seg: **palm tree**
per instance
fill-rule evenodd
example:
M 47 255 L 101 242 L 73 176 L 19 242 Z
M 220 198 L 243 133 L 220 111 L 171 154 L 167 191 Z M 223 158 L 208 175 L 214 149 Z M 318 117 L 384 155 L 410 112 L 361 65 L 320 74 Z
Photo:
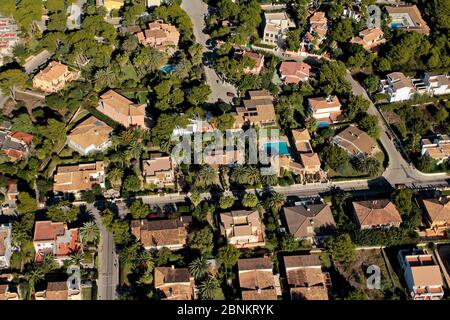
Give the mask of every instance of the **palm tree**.
M 203 198 L 201 195 L 201 193 L 197 191 L 193 191 L 189 197 L 192 204 L 196 207 L 202 202 Z
M 366 160 L 367 172 L 371 177 L 373 177 L 379 174 L 381 170 L 382 167 L 381 162 L 374 158 L 370 158 Z
M 199 279 L 208 273 L 208 268 L 206 259 L 204 257 L 200 257 L 195 259 L 189 264 L 189 271 L 192 276 L 196 279 Z
M 27 299 L 30 300 L 32 294 L 35 290 L 35 284 L 44 279 L 45 278 L 45 274 L 38 265 L 34 265 L 32 269 L 28 270 L 26 274 L 24 275 L 24 279 L 28 282 L 29 286 Z
M 116 167 L 112 169 L 107 173 L 107 176 L 111 184 L 114 189 L 120 189 L 122 182 L 123 174 L 123 170 L 117 167 Z
M 25 219 L 20 219 L 22 220 L 13 222 L 12 227 L 11 233 L 12 239 L 12 245 L 18 248 L 22 247 L 23 244 L 27 241 L 31 239 L 31 238 L 26 229 L 25 223 L 26 223 Z
M 278 182 L 278 177 L 275 175 L 262 175 L 261 178 L 262 183 L 265 185 L 269 186 L 276 185 Z
M 210 166 L 209 165 L 205 165 L 198 171 L 197 176 L 196 185 L 197 185 L 201 187 L 206 187 L 214 185 L 218 185 L 220 183 L 218 174 L 216 170 Z
M 207 276 L 198 286 L 199 292 L 202 299 L 208 300 L 212 300 L 214 298 L 216 290 L 219 288 L 219 283 L 217 279 L 211 276 Z
M 253 208 L 257 206 L 259 201 L 258 202 L 258 197 L 254 194 L 250 193 L 246 193 L 243 197 L 242 200 L 242 204 L 244 207 Z
M 244 166 L 240 165 L 234 167 L 231 174 L 230 179 L 234 182 L 238 184 L 246 184 L 248 183 L 247 176 L 247 172 Z
M 280 193 L 274 192 L 272 192 L 269 198 L 266 199 L 266 206 L 276 212 L 277 212 L 281 209 L 285 202 L 285 196 Z
M 261 175 L 259 170 L 257 167 L 253 166 L 248 166 L 245 170 L 246 175 L 247 183 L 251 185 L 255 185 L 259 183 L 261 179 Z
M 84 258 L 84 253 L 80 250 L 75 251 L 71 252 L 70 256 L 70 260 L 69 260 L 72 265 L 80 265 Z
M 106 67 L 108 68 L 101 69 L 96 72 L 94 78 L 94 80 L 96 87 L 101 88 L 105 87 L 109 87 L 113 84 L 115 80 L 115 76 L 113 71 L 110 67 Z
M 133 140 L 129 145 L 127 150 L 126 153 L 126 154 L 130 160 L 133 159 L 140 159 L 143 149 L 143 147 L 142 143 L 137 140 Z
M 152 255 L 147 251 L 142 251 L 137 255 L 133 261 L 133 265 L 136 267 L 141 267 L 145 266 L 147 269 L 148 270 L 152 270 L 154 266 L 154 263 Z
M 96 243 L 100 236 L 100 232 L 98 226 L 95 222 L 91 221 L 87 222 L 86 221 L 80 229 L 80 234 L 82 239 L 84 243 Z

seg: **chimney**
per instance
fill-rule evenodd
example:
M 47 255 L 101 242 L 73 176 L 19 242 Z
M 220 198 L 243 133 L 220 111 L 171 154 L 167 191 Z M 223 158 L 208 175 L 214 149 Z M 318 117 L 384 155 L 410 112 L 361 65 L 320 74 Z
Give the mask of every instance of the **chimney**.
M 305 208 L 308 213 L 309 211 L 310 213 L 311 209 L 310 207 L 306 205 Z
M 174 270 L 175 268 L 175 266 L 173 265 L 171 265 L 171 269 Z
M 314 220 L 312 219 L 310 219 L 310 224 L 313 225 L 314 225 Z
M 139 221 L 141 222 L 141 227 L 145 226 L 144 225 L 144 220 Z

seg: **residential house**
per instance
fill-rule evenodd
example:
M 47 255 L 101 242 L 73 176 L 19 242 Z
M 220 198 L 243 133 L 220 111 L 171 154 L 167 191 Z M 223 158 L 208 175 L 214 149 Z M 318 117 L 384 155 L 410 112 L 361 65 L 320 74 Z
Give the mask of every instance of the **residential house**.
M 11 180 L 9 181 L 8 181 L 6 189 L 5 197 L 7 201 L 11 201 L 15 202 L 17 199 L 19 193 L 18 189 L 17 180 Z
M 236 107 L 234 128 L 240 128 L 245 123 L 249 123 L 250 125 L 259 126 L 272 125 L 276 124 L 276 117 L 275 110 L 273 102 L 274 98 L 268 91 L 264 90 L 257 90 L 255 91 L 250 91 L 249 94 L 250 99 L 243 100 L 244 106 Z
M 371 157 L 380 152 L 380 149 L 376 140 L 369 136 L 367 133 L 352 125 L 351 125 L 332 138 L 332 143 L 341 148 L 345 150 L 351 158 L 360 157 Z
M 220 214 L 220 229 L 221 235 L 227 239 L 227 242 L 239 248 L 247 248 L 265 245 L 265 234 L 264 227 L 259 212 L 256 210 L 240 210 L 236 211 L 225 212 Z
M 101 112 L 110 118 L 127 128 L 132 126 L 136 126 L 146 128 L 145 119 L 146 114 L 145 110 L 146 104 L 138 104 L 134 103 L 125 97 L 119 94 L 115 90 L 110 90 L 105 93 L 101 95 L 97 110 Z
M 300 129 L 293 129 L 291 130 L 294 146 L 297 152 L 302 153 L 309 153 L 313 152 L 313 150 L 310 141 L 311 141 L 311 137 L 309 133 L 308 129 L 304 128 Z
M 170 156 L 164 156 L 159 153 L 151 153 L 149 159 L 143 160 L 143 164 L 142 168 L 145 181 L 145 183 L 154 185 L 160 188 L 167 186 L 173 186 L 175 182 L 175 172 L 173 163 Z
M 101 152 L 107 149 L 111 144 L 111 136 L 113 129 L 102 121 L 93 116 L 90 116 L 77 125 L 67 136 L 68 145 L 82 155 L 85 156 L 93 152 Z
M 5 268 L 9 268 L 10 266 L 10 260 L 12 252 L 11 243 L 11 239 L 12 225 L 10 224 L 0 224 L 0 270 Z
M 395 29 L 399 28 L 409 32 L 412 31 L 428 35 L 430 34 L 430 28 L 422 17 L 421 13 L 416 5 L 399 5 L 395 6 L 384 6 L 389 16 L 390 20 L 389 26 L 391 29 Z
M 438 164 L 440 164 L 446 161 L 450 158 L 450 137 L 447 135 L 437 135 L 432 142 L 428 139 L 422 139 L 421 142 L 422 147 L 421 151 L 421 155 L 428 156 L 432 159 Z
M 74 80 L 74 72 L 69 71 L 67 66 L 57 61 L 52 61 L 49 65 L 37 74 L 33 79 L 33 88 L 38 89 L 47 93 L 55 93 L 65 88 L 66 84 Z
M 337 96 L 329 96 L 327 97 L 323 97 L 309 98 L 308 101 L 309 110 L 312 114 L 312 115 L 317 121 L 319 126 L 327 126 L 336 122 L 338 118 L 342 113 L 341 104 Z
M 374 200 L 356 201 L 352 202 L 352 205 L 357 224 L 360 229 L 377 229 L 381 228 L 385 229 L 394 227 L 398 228 L 402 222 L 402 219 L 395 205 L 388 199 L 377 199 L 379 200 Z
M 32 142 L 33 136 L 27 133 L 15 131 L 8 131 L 0 130 L 0 148 L 1 152 L 5 154 L 9 157 L 10 161 L 14 162 L 20 159 L 25 158 L 29 155 L 30 149 Z
M 124 6 L 124 0 L 96 0 L 96 5 L 105 7 L 108 12 L 110 12 L 113 10 L 118 10 Z
M 281 47 L 284 46 L 285 39 L 290 28 L 296 28 L 295 22 L 288 17 L 287 13 L 283 11 L 284 12 L 264 12 L 264 28 L 262 40 L 262 43 Z
M 171 250 L 177 250 L 183 248 L 187 242 L 189 223 L 181 217 L 178 219 L 150 220 L 152 221 L 144 220 L 133 220 L 131 223 L 131 233 L 136 239 L 136 240 L 141 242 L 146 250 L 155 249 L 159 249 L 165 247 Z
M 34 296 L 36 300 L 82 300 L 82 296 L 81 291 L 77 284 L 68 286 L 68 281 L 49 281 L 46 286 L 45 290 L 37 291 Z
M 281 80 L 286 84 L 297 84 L 304 81 L 308 81 L 310 74 L 311 66 L 306 63 L 302 62 L 294 61 L 285 61 L 281 63 L 279 70 L 281 75 Z
M 305 240 L 315 244 L 321 241 L 325 237 L 334 234 L 336 228 L 336 224 L 334 220 L 330 206 L 322 203 L 320 204 L 309 204 L 283 207 L 283 216 L 285 224 L 289 233 L 299 240 Z
M 216 169 L 219 169 L 220 166 L 224 166 L 238 164 L 245 164 L 244 154 L 242 150 L 228 149 L 223 150 L 212 150 L 203 155 L 203 163 L 207 164 L 211 166 Z
M 325 38 L 328 30 L 328 24 L 327 26 L 328 21 L 324 13 L 326 12 L 316 11 L 309 17 L 309 21 L 310 27 L 303 40 L 306 46 L 310 49 L 312 48 L 317 50 Z
M 188 268 L 176 268 L 174 266 L 170 267 L 156 267 L 154 273 L 154 286 L 157 292 L 158 298 L 165 300 L 193 300 L 195 295 L 195 285 L 194 278 L 190 274 Z
M 19 300 L 19 296 L 17 292 L 13 292 L 9 290 L 11 290 L 11 286 L 8 284 L 0 284 L 0 301 L 13 300 Z
M 427 72 L 424 77 L 423 81 L 427 88 L 427 92 L 431 95 L 433 96 L 450 94 L 450 75 L 438 74 Z
M 345 6 L 341 17 L 345 19 L 348 18 L 356 21 L 357 22 L 361 21 L 361 19 L 363 16 L 361 9 L 361 7 L 359 3 L 353 3 L 353 4 Z
M 379 45 L 385 43 L 387 39 L 383 39 L 384 33 L 380 28 L 376 27 L 377 28 L 367 29 L 360 31 L 359 35 L 351 39 L 350 42 L 353 43 L 361 45 L 364 49 L 368 50 L 372 50 L 376 49 Z
M 238 259 L 238 272 L 239 282 L 241 290 L 242 300 L 277 300 L 277 296 L 276 283 L 279 283 L 278 277 L 273 274 L 273 265 L 268 256 L 257 258 Z
M 449 196 L 432 199 L 424 199 L 420 201 L 426 215 L 428 225 L 431 229 L 444 231 L 450 229 L 450 196 Z
M 136 34 L 139 42 L 144 46 L 149 46 L 161 51 L 165 52 L 171 55 L 175 52 L 179 42 L 180 34 L 175 26 L 165 23 L 161 20 L 157 20 L 148 24 L 148 28 Z
M 25 61 L 25 62 L 22 66 L 27 74 L 29 74 L 29 75 L 33 73 L 39 68 L 50 60 L 50 58 L 55 54 L 53 53 L 52 53 L 47 50 L 43 50 L 38 53 L 39 54 L 29 56 Z
M 14 46 L 18 43 L 19 39 L 18 34 L 18 30 L 17 26 L 12 18 L 6 17 L 0 17 L 0 66 L 4 64 L 5 60 L 4 58 L 12 56 Z
M 247 67 L 244 69 L 244 73 L 246 74 L 259 75 L 264 65 L 264 55 L 259 53 L 244 50 L 242 54 L 242 56 L 254 61 L 255 65 L 254 67 Z
M 308 153 L 301 153 L 299 154 L 301 163 L 303 164 L 305 174 L 308 174 L 313 175 L 320 172 L 321 170 L 321 162 L 319 157 L 317 153 L 315 152 L 312 152 Z
M 287 282 L 291 300 L 329 300 L 328 294 L 329 275 L 323 272 L 322 269 L 320 259 L 318 255 L 298 255 L 294 256 L 287 256 L 283 257 L 284 264 Z
M 415 93 L 416 93 L 416 89 L 411 79 L 407 78 L 403 73 L 399 72 L 394 72 L 389 74 L 388 73 L 386 80 L 381 80 L 380 84 L 381 93 L 386 93 L 388 97 L 388 100 L 390 103 L 408 100 L 413 98 Z
M 33 241 L 35 252 L 35 261 L 38 262 L 42 261 L 43 257 L 48 254 L 53 254 L 56 260 L 62 265 L 63 261 L 69 259 L 71 254 L 82 249 L 82 245 L 79 230 L 78 228 L 68 229 L 67 223 L 47 221 L 37 221 L 35 225 Z
M 103 161 L 97 161 L 94 163 L 80 164 L 76 165 L 58 166 L 56 174 L 54 176 L 54 181 L 53 190 L 56 194 L 58 192 L 77 193 L 90 190 L 96 185 L 98 185 L 102 188 L 104 188 L 105 174 Z
M 443 298 L 444 294 L 443 282 L 440 269 L 438 265 L 431 254 L 427 254 L 419 250 L 413 250 L 411 254 L 408 250 L 400 250 L 398 254 L 398 258 L 402 269 L 404 278 L 410 295 L 413 300 L 440 300 Z

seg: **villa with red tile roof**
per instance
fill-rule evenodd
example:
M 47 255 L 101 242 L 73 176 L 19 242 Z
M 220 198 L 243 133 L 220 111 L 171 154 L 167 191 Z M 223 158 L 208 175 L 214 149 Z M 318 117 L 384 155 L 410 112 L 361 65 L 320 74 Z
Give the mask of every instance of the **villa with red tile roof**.
M 154 153 L 150 155 L 149 159 L 143 160 L 142 172 L 146 183 L 148 184 L 152 184 L 160 188 L 167 186 L 173 186 L 175 182 L 175 172 L 173 164 L 170 156 L 164 156 L 159 153 L 156 154 Z
M 49 93 L 54 93 L 64 89 L 67 83 L 74 80 L 74 73 L 70 71 L 67 66 L 57 61 L 52 61 L 46 68 L 38 73 L 33 79 L 33 87 L 42 91 Z
M 222 236 L 227 239 L 227 242 L 239 248 L 247 248 L 265 245 L 265 229 L 258 210 L 240 210 L 236 211 L 225 212 L 220 214 L 220 231 Z
M 380 28 L 375 28 L 371 29 L 367 29 L 363 30 L 359 33 L 359 36 L 353 37 L 349 42 L 357 44 L 362 45 L 364 49 L 368 50 L 372 50 L 376 49 L 379 45 L 386 42 L 386 39 L 383 38 L 384 33 L 383 32 Z
M 279 70 L 281 75 L 281 80 L 286 84 L 297 84 L 303 81 L 308 81 L 310 74 L 311 66 L 306 63 L 302 62 L 294 61 L 285 61 L 281 63 Z
M 171 55 L 175 52 L 179 42 L 180 34 L 174 25 L 164 23 L 161 19 L 148 23 L 148 28 L 143 31 L 136 34 L 138 41 L 143 45 L 152 47 L 158 50 L 163 51 Z
M 105 93 L 101 95 L 97 110 L 101 112 L 113 120 L 119 123 L 127 128 L 132 126 L 136 126 L 146 128 L 145 119 L 146 112 L 145 110 L 146 104 L 138 104 L 134 103 L 125 97 L 119 94 L 113 90 L 110 90 Z
M 320 45 L 325 38 L 328 30 L 328 24 L 327 26 L 328 21 L 325 15 L 325 12 L 317 11 L 310 16 L 309 20 L 310 26 L 309 30 L 306 34 L 303 41 L 310 49 L 313 48 L 318 49 Z
M 15 131 L 13 132 L 5 131 L 1 130 L 0 133 L 0 150 L 10 158 L 13 162 L 28 156 L 30 147 L 32 143 L 33 136 L 27 133 Z
M 323 97 L 309 98 L 308 101 L 309 109 L 312 114 L 312 116 L 316 119 L 318 123 L 325 123 L 332 124 L 336 122 L 338 118 L 342 113 L 341 104 L 337 96 L 332 96 L 328 97 Z
M 402 219 L 396 207 L 393 202 L 388 199 L 379 199 L 377 200 L 355 201 L 352 204 L 357 223 L 360 229 L 373 229 L 384 228 L 399 227 L 402 222 Z
M 90 116 L 77 125 L 67 136 L 67 140 L 69 147 L 70 147 L 78 152 L 82 155 L 87 155 L 92 152 L 100 152 L 106 150 L 111 144 L 111 136 L 113 129 L 102 121 L 93 116 Z
M 53 192 L 73 193 L 77 194 L 82 191 L 87 191 L 92 189 L 94 185 L 98 185 L 103 188 L 105 179 L 104 165 L 103 161 L 99 161 L 92 163 L 80 164 L 76 165 L 58 166 L 56 173 L 54 176 Z
M 67 224 L 62 222 L 42 221 L 36 221 L 35 226 L 33 241 L 35 252 L 35 261 L 40 262 L 46 254 L 53 254 L 58 262 L 62 265 L 63 261 L 70 258 L 70 254 L 82 249 L 80 236 L 78 228 L 68 229 Z
M 264 55 L 263 55 L 259 53 L 248 51 L 244 51 L 242 55 L 244 57 L 246 57 L 251 60 L 255 62 L 255 66 L 252 68 L 248 67 L 244 69 L 244 73 L 247 74 L 251 74 L 256 75 L 260 74 L 261 71 L 264 65 Z
M 189 272 L 188 268 L 176 268 L 173 266 L 169 267 L 156 267 L 154 271 L 154 286 L 156 290 L 156 293 L 160 299 L 165 300 L 192 300 L 195 296 L 195 285 L 194 278 Z
M 49 281 L 46 286 L 45 290 L 37 291 L 34 296 L 36 300 L 82 300 L 82 294 L 80 288 L 73 289 L 68 287 L 68 281 Z
M 276 288 L 279 287 L 279 280 L 277 276 L 273 274 L 273 265 L 268 256 L 258 258 L 238 259 L 238 268 L 239 272 L 238 274 L 240 287 L 241 289 L 242 300 L 277 300 L 278 294 Z

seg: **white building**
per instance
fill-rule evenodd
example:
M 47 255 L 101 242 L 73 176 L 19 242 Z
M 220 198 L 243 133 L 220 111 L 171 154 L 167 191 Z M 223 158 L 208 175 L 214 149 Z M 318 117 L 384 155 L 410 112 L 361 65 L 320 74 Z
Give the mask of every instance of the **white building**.
M 427 88 L 427 91 L 431 96 L 438 95 L 450 94 L 450 77 L 447 75 L 442 75 L 430 73 L 425 73 L 425 77 L 424 75 L 423 81 Z
M 262 40 L 263 43 L 278 46 L 283 46 L 287 33 L 290 28 L 295 28 L 296 26 L 294 22 L 287 16 L 286 12 L 273 13 L 271 12 L 264 12 L 264 20 L 265 24 L 264 28 L 264 32 Z
M 11 224 L 0 224 L 0 269 L 5 268 L 9 268 L 10 264 L 10 260 L 12 252 L 11 251 L 11 231 L 12 229 Z
M 12 55 L 13 51 L 13 47 L 17 44 L 19 40 L 17 32 L 17 26 L 11 18 L 0 17 L 0 67 L 4 62 L 4 58 Z
M 450 156 L 450 137 L 447 135 L 439 135 L 431 141 L 430 139 L 421 139 L 421 154 L 426 155 L 436 161 L 438 165 L 442 163 L 447 160 Z
M 399 72 L 394 72 L 387 75 L 387 79 L 380 82 L 380 89 L 381 93 L 386 93 L 388 97 L 388 102 L 396 102 L 408 100 L 413 98 L 415 93 L 416 93 L 416 89 L 411 79 L 407 78 L 403 73 Z
M 330 97 L 325 97 L 309 98 L 308 101 L 309 110 L 312 115 L 317 121 L 319 124 L 326 123 L 331 124 L 337 121 L 337 119 L 342 113 L 341 104 L 337 96 L 328 96 Z
M 401 250 L 398 255 L 400 264 L 404 273 L 404 278 L 410 295 L 413 300 L 441 300 L 444 295 L 443 282 L 440 269 L 436 262 L 434 260 L 432 255 L 427 254 L 413 250 L 412 254 L 409 254 L 405 251 Z

